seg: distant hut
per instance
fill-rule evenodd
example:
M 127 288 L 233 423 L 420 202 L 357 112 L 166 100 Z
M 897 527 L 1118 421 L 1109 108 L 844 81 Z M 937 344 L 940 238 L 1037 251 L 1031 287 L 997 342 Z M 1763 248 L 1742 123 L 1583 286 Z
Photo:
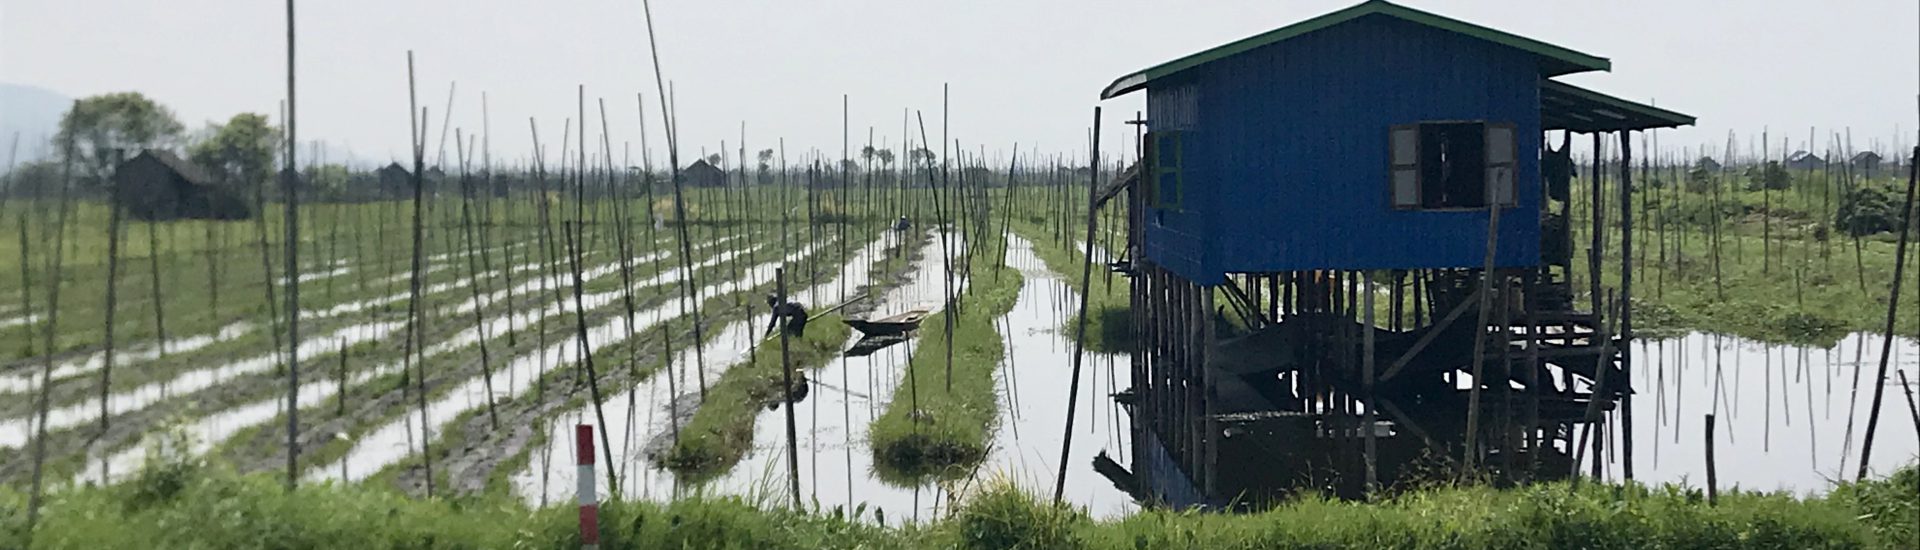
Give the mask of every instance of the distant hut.
M 113 178 L 116 201 L 131 215 L 140 220 L 163 221 L 181 219 L 233 220 L 250 218 L 254 213 L 247 204 L 228 190 L 217 186 L 202 168 L 167 151 L 145 149 L 141 154 L 117 166 Z
M 1785 164 L 1786 168 L 1794 170 L 1810 170 L 1824 167 L 1827 164 L 1825 159 L 1817 155 L 1807 151 L 1797 151 L 1787 157 Z
M 1694 169 L 1701 170 L 1711 173 L 1718 173 L 1722 168 L 1722 164 L 1716 160 L 1707 156 L 1702 156 L 1695 162 Z
M 682 171 L 683 181 L 686 185 L 694 187 L 725 187 L 727 179 L 727 173 L 702 159 L 697 160 Z
M 1879 167 L 1883 157 L 1875 152 L 1871 151 L 1864 151 L 1851 156 L 1850 163 L 1853 170 L 1870 178 L 1874 176 Z
M 377 177 L 381 195 L 391 197 L 410 197 L 412 193 L 412 173 L 397 162 L 394 162 L 375 171 Z

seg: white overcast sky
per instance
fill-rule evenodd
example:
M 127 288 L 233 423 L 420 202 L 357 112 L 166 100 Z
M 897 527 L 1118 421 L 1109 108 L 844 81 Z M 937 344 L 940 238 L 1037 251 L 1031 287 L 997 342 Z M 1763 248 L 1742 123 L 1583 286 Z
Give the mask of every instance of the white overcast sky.
M 937 2 L 914 0 L 654 0 L 653 11 L 665 75 L 677 88 L 684 156 L 736 146 L 743 121 L 749 149 L 768 148 L 784 137 L 790 159 L 813 147 L 834 158 L 841 152 L 841 94 L 850 95 L 855 150 L 873 127 L 880 141 L 898 144 L 904 108 L 923 111 L 933 139 L 938 140 L 941 85 L 952 83 L 952 138 L 1001 156 L 1016 140 L 1024 150 L 1083 153 L 1096 92 L 1117 76 L 1176 57 L 1351 5 L 1356 0 L 974 0 Z M 1877 140 L 1890 150 L 1897 130 L 1914 134 L 1920 79 L 1916 0 L 1587 0 L 1403 0 L 1404 4 L 1609 58 L 1615 71 L 1571 77 L 1573 83 L 1697 115 L 1700 126 L 1662 134 L 1665 145 L 1722 144 L 1733 130 L 1744 144 L 1766 127 L 1800 145 L 1814 126 L 1822 148 L 1831 133 L 1851 128 L 1856 148 Z M 653 151 L 664 151 L 640 1 L 636 0 L 305 0 L 299 5 L 299 137 L 353 150 L 362 162 L 385 162 L 407 151 L 406 51 L 417 55 L 420 100 L 433 114 L 428 155 L 434 155 L 450 82 L 458 82 L 453 125 L 474 133 L 481 127 L 480 92 L 489 93 L 495 158 L 512 159 L 526 154 L 531 116 L 556 150 L 562 121 L 575 115 L 575 85 L 586 85 L 593 142 L 599 142 L 596 99 L 606 97 L 615 153 L 628 141 L 638 155 L 634 93 L 645 93 Z M 284 93 L 284 4 L 270 0 L 0 0 L 0 81 L 37 86 L 75 97 L 124 90 L 138 90 L 170 106 L 191 128 L 244 111 L 274 113 Z M 1137 95 L 1106 102 L 1108 148 L 1131 138 L 1122 122 L 1144 104 Z

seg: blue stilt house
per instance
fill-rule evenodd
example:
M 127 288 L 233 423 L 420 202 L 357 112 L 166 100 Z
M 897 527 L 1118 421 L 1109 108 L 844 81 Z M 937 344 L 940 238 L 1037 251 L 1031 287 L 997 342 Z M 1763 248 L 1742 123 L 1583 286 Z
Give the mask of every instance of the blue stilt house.
M 1134 417 L 1132 472 L 1108 476 L 1143 500 L 1178 505 L 1250 504 L 1312 489 L 1355 496 L 1400 482 L 1421 461 L 1481 466 L 1519 481 L 1564 475 L 1581 452 L 1578 436 L 1628 396 L 1620 352 L 1631 329 L 1613 335 L 1594 312 L 1577 310 L 1568 275 L 1574 267 L 1567 224 L 1573 164 L 1567 150 L 1573 134 L 1608 134 L 1692 124 L 1693 118 L 1552 80 L 1568 74 L 1611 70 L 1604 58 L 1382 1 L 1371 1 L 1124 75 L 1101 91 L 1102 100 L 1144 91 L 1147 104 L 1144 162 L 1105 199 L 1124 191 L 1130 208 L 1128 261 L 1119 267 L 1133 276 L 1135 340 L 1132 388 L 1120 396 Z

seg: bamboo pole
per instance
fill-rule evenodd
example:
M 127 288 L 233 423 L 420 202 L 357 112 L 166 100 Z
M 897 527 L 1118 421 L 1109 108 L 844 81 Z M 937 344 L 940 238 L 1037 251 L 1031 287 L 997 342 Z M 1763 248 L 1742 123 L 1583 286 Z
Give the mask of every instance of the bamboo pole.
M 112 370 L 116 359 L 115 339 L 118 277 L 123 214 L 121 190 L 118 182 L 111 182 L 109 186 L 108 261 L 104 316 L 104 345 L 99 392 L 100 415 L 98 432 L 89 442 L 89 448 L 96 441 L 106 436 L 110 428 L 109 403 Z M 109 479 L 109 461 L 102 460 L 102 480 Z M 157 303 L 161 297 L 157 289 L 151 298 Z M 164 351 L 166 341 L 161 337 L 159 344 Z
M 802 507 L 799 472 L 799 460 L 797 450 L 797 434 L 796 417 L 794 409 L 794 385 L 790 354 L 790 332 L 784 327 L 778 327 L 780 334 L 781 356 L 781 371 L 782 375 L 786 441 L 787 447 L 788 475 L 792 501 L 796 509 Z M 784 267 L 776 268 L 776 291 L 779 303 L 785 304 L 787 300 L 786 276 Z
M 1062 502 L 1068 466 L 1071 459 L 1071 448 L 1074 422 L 1077 410 L 1078 391 L 1085 352 L 1085 343 L 1094 241 L 1092 235 L 1097 231 L 1097 219 L 1093 201 L 1098 188 L 1099 166 L 1097 161 L 1099 148 L 1099 131 L 1101 119 L 1101 107 L 1095 106 L 1094 111 L 1092 146 L 1091 179 L 1088 193 L 1087 238 L 1084 249 L 1082 276 L 1080 281 L 1081 299 L 1075 332 L 1073 361 L 1061 455 L 1058 465 L 1053 502 L 1056 507 Z
M 1481 288 L 1478 294 L 1479 309 L 1475 326 L 1471 370 L 1472 384 L 1469 390 L 1467 426 L 1464 448 L 1465 456 L 1463 474 L 1472 475 L 1479 454 L 1476 444 L 1479 425 L 1481 388 L 1486 385 L 1483 375 L 1483 368 L 1491 295 L 1493 291 L 1500 211 L 1500 202 L 1490 200 L 1488 208 L 1489 217 L 1483 269 L 1481 273 Z M 1504 280 L 1500 292 L 1506 293 Z
M 491 365 L 491 358 L 488 342 L 489 334 L 488 325 L 482 311 L 487 307 L 482 298 L 483 272 L 476 256 L 483 256 L 487 252 L 476 242 L 472 210 L 475 195 L 468 166 L 470 150 L 463 146 L 462 132 L 456 128 L 456 149 L 457 161 L 460 166 L 461 206 L 461 216 L 468 271 L 473 282 L 467 285 L 474 304 L 473 313 L 478 334 L 477 345 L 480 353 L 484 388 L 489 425 L 494 430 L 499 430 L 499 424 Z
M 1876 434 L 1880 411 L 1883 403 L 1888 368 L 1892 353 L 1893 336 L 1909 240 L 1913 231 L 1913 216 L 1917 178 L 1920 178 L 1920 145 L 1912 152 L 1915 162 L 1909 162 L 1909 178 L 1902 210 L 1902 225 L 1896 249 L 1894 274 L 1888 301 L 1888 310 L 1877 373 L 1874 379 L 1874 392 L 1868 413 L 1868 423 L 1862 443 L 1862 452 L 1856 478 L 1863 481 L 1868 473 L 1873 441 Z
M 584 133 L 584 84 L 577 88 L 581 123 L 578 128 L 580 142 L 579 161 L 575 168 L 575 208 L 571 231 L 562 231 L 567 238 L 568 258 L 572 281 L 579 359 L 578 364 L 583 367 L 598 425 L 604 428 L 599 430 L 603 456 L 613 458 L 606 422 L 599 385 L 599 378 L 593 357 L 584 303 L 584 278 L 582 274 L 582 256 L 584 247 L 585 197 L 586 173 L 587 169 Z M 617 468 L 605 468 L 613 500 L 620 500 L 620 487 L 617 481 Z
M 1715 450 L 1716 441 L 1715 436 L 1716 425 L 1715 414 L 1709 412 L 1705 417 L 1705 456 L 1706 466 L 1708 502 L 1710 506 L 1717 505 L 1718 487 L 1717 464 Z
M 1631 205 L 1632 191 L 1632 147 L 1630 130 L 1620 132 L 1622 161 L 1620 186 L 1621 205 L 1622 264 L 1620 278 L 1620 294 L 1623 305 L 1620 315 L 1620 365 L 1630 384 L 1632 377 L 1632 333 L 1633 231 L 1633 220 L 1632 209 L 1624 206 Z M 1623 477 L 1630 482 L 1634 479 L 1633 456 L 1634 446 L 1633 437 L 1632 392 L 1629 388 L 1621 397 Z
M 297 442 L 298 424 L 299 366 L 299 284 L 298 269 L 299 247 L 298 198 L 299 176 L 296 159 L 297 145 L 295 66 L 295 0 L 287 0 L 287 104 L 286 121 L 287 129 L 285 171 L 282 176 L 285 234 L 285 272 L 288 279 L 286 298 L 288 399 L 286 408 L 288 417 L 287 432 L 288 459 L 287 466 L 287 488 L 292 491 L 297 482 L 298 447 Z M 160 322 L 162 315 L 159 305 L 159 274 L 156 260 L 154 266 L 156 324 L 164 343 L 164 324 Z M 152 228 L 150 224 L 149 233 L 151 240 Z
M 43 469 L 45 460 L 47 423 L 50 412 L 51 388 L 59 310 L 59 290 L 62 285 L 65 228 L 70 207 L 73 183 L 72 166 L 75 149 L 73 138 L 70 134 L 64 145 L 62 165 L 62 183 L 55 224 L 47 289 L 48 296 L 47 321 L 43 329 L 42 366 L 41 381 L 39 385 L 37 420 L 34 424 L 35 430 L 32 471 L 32 481 L 26 530 L 29 544 L 38 519 L 43 497 Z M 23 214 L 22 221 L 23 283 L 26 283 L 29 262 L 26 261 L 25 218 Z M 26 295 L 28 286 L 23 284 L 22 293 Z M 27 306 L 31 315 L 30 302 Z
M 425 488 L 427 498 L 433 497 L 433 484 L 430 423 L 427 414 L 426 387 L 423 357 L 415 355 L 420 347 L 420 333 L 424 331 L 425 317 L 420 301 L 424 273 L 425 214 L 424 187 L 424 129 L 418 126 L 428 120 L 423 107 L 415 126 L 413 157 L 415 169 L 412 174 L 413 190 L 412 249 L 406 336 L 403 348 L 403 369 L 413 372 L 414 393 L 420 417 L 420 451 L 426 475 Z M 413 93 L 413 70 L 412 55 L 409 51 L 409 73 L 410 103 Z

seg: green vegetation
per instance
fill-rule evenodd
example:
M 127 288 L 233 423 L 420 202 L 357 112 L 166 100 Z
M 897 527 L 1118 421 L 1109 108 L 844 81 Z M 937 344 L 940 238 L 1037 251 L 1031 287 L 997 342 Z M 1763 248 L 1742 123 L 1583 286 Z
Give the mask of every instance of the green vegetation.
M 760 340 L 751 361 L 732 367 L 708 388 L 707 397 L 681 431 L 679 440 L 663 461 L 678 474 L 693 479 L 709 478 L 725 472 L 740 460 L 752 444 L 755 421 L 761 407 L 783 402 L 784 375 L 778 337 Z M 838 314 L 826 314 L 808 323 L 806 336 L 788 341 L 790 365 L 795 372 L 794 384 L 804 384 L 801 371 L 819 367 L 839 355 L 849 336 L 849 329 Z
M 1718 198 L 1670 188 L 1642 187 L 1635 194 L 1634 305 L 1636 333 L 1654 337 L 1692 331 L 1725 333 L 1767 342 L 1827 346 L 1852 331 L 1884 332 L 1889 287 L 1893 277 L 1896 235 L 1884 232 L 1899 227 L 1899 203 L 1904 194 L 1889 181 L 1856 183 L 1850 190 L 1823 190 L 1794 172 L 1785 190 L 1721 190 Z M 1580 222 L 1580 200 L 1576 198 L 1574 246 L 1576 303 L 1587 304 L 1586 257 L 1591 240 L 1590 222 Z M 1613 213 L 1605 249 L 1602 284 L 1617 289 L 1621 258 L 1618 219 Z M 1903 314 L 1895 325 L 1896 334 L 1911 334 L 1920 329 L 1916 319 Z M 1920 285 L 1908 284 L 1901 290 L 1903 304 L 1920 304 Z M 1717 268 L 1712 228 L 1717 216 L 1720 233 Z M 1909 263 L 1920 255 L 1910 250 Z
M 1910 466 L 1889 479 L 1841 486 L 1825 497 L 1799 499 L 1782 494 L 1726 493 L 1711 507 L 1698 490 L 1586 484 L 1574 488 L 1559 483 L 1505 491 L 1481 487 L 1428 489 L 1374 504 L 1305 499 L 1257 514 L 1220 514 L 1154 510 L 1098 522 L 1073 509 L 1056 509 L 1007 485 L 995 484 L 970 497 L 949 516 L 912 526 L 868 508 L 795 511 L 736 499 L 691 498 L 668 503 L 610 502 L 601 505 L 602 548 L 886 548 L 1035 549 L 1126 548 L 1500 549 L 1615 548 L 1890 549 L 1914 547 L 1920 519 L 1920 472 Z M 54 494 L 31 544 L 36 548 L 578 548 L 578 525 L 572 503 L 536 510 L 510 498 L 409 499 L 387 491 L 355 486 L 310 485 L 288 493 L 271 475 L 238 476 L 220 467 L 189 460 L 155 460 L 132 482 L 108 488 L 88 487 Z M 22 497 L 0 493 L 0 547 L 27 548 L 22 519 Z
M 997 417 L 998 401 L 994 376 L 1006 349 L 995 324 L 996 320 L 1013 308 L 1023 282 L 1017 270 L 1004 270 L 998 278 L 990 275 L 993 265 L 975 264 L 967 278 L 969 286 L 959 301 L 960 312 L 944 311 L 923 319 L 903 383 L 895 389 L 884 412 L 870 426 L 870 444 L 880 477 L 899 483 L 960 476 L 985 457 Z M 951 339 L 944 328 L 950 319 L 953 326 Z M 947 359 L 949 352 L 952 357 L 950 380 Z

